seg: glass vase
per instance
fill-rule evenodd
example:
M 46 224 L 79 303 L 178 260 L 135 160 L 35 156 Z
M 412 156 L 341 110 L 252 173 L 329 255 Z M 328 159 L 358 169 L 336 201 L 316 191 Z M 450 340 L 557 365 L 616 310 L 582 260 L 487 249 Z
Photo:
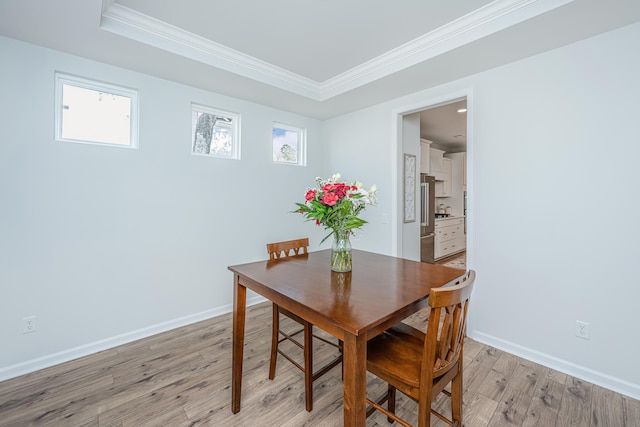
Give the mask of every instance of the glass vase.
M 332 246 L 331 259 L 331 270 L 337 272 L 348 272 L 352 270 L 352 261 L 351 244 L 349 239 L 350 233 L 349 231 L 336 231 L 334 234 L 334 238 Z

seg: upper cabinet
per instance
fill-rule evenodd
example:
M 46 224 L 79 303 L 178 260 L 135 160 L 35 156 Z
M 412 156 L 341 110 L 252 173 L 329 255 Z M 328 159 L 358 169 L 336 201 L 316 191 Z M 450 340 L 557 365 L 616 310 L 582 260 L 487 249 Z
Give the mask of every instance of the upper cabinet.
M 421 154 L 420 163 L 420 172 L 428 174 L 435 177 L 435 197 L 450 197 L 455 198 L 462 195 L 466 188 L 466 153 L 447 153 L 443 150 L 435 148 L 431 146 L 432 142 L 424 139 L 420 139 L 420 150 Z
M 453 182 L 454 180 L 454 185 L 458 186 L 461 185 L 463 191 L 466 191 L 467 183 L 467 156 L 465 151 L 461 153 L 455 153 L 447 154 L 447 157 L 451 158 L 455 162 L 456 166 L 453 168 L 452 177 Z
M 432 142 L 425 139 L 420 139 L 420 173 L 427 174 L 431 174 L 430 161 L 430 146 Z
M 430 173 L 434 176 L 437 181 L 443 181 L 448 179 L 446 171 L 445 159 L 444 157 L 445 151 L 433 148 L 430 148 Z
M 443 158 L 443 170 L 440 174 L 440 176 L 436 175 L 435 192 L 435 197 L 450 197 L 452 194 L 452 182 L 451 178 L 452 174 L 452 160 L 448 158 Z

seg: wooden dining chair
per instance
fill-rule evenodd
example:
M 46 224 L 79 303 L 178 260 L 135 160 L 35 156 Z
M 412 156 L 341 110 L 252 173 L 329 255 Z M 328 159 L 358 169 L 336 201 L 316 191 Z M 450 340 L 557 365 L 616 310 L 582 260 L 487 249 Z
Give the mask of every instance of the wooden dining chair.
M 304 373 L 305 381 L 305 396 L 306 410 L 311 411 L 313 407 L 313 382 L 317 379 L 342 362 L 342 344 L 339 340 L 337 344 L 324 338 L 313 334 L 313 325 L 309 322 L 273 303 L 272 308 L 273 313 L 272 332 L 272 343 L 270 360 L 269 379 L 275 379 L 277 356 L 281 355 Z M 271 261 L 292 256 L 301 256 L 307 254 L 309 242 L 308 238 L 266 244 Z M 316 372 L 313 372 L 313 337 L 339 349 L 340 354 Z M 303 350 L 304 364 L 297 363 L 294 359 L 279 348 L 279 344 L 287 339 Z M 300 324 L 303 328 L 292 332 L 286 332 L 280 328 L 280 314 L 284 315 Z M 303 332 L 303 342 L 298 341 L 295 336 Z
M 367 403 L 371 406 L 367 412 L 368 416 L 377 409 L 387 415 L 389 422 L 396 421 L 404 426 L 411 427 L 408 423 L 395 415 L 395 397 L 396 389 L 418 402 L 418 427 L 430 427 L 431 413 L 452 426 L 462 427 L 462 401 L 463 347 L 466 328 L 466 317 L 471 293 L 475 278 L 475 271 L 471 270 L 454 285 L 431 289 L 428 304 L 431 309 L 427 323 L 426 334 L 421 331 L 403 323 L 396 325 L 369 341 L 367 349 L 367 370 L 389 384 L 387 393 L 375 402 L 367 398 Z M 432 409 L 432 402 L 442 392 L 451 398 L 452 419 L 450 419 Z M 444 390 L 451 383 L 451 391 Z M 381 405 L 388 402 L 387 410 Z

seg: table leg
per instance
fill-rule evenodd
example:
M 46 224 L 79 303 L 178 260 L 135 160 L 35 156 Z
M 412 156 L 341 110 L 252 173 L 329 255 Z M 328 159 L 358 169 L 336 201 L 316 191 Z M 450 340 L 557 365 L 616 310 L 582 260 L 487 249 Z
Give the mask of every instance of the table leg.
M 246 307 L 246 288 L 239 283 L 239 277 L 236 275 L 234 279 L 234 300 L 233 323 L 232 363 L 232 411 L 234 414 L 240 412 L 241 400 L 242 375 L 243 363 L 243 354 L 245 327 Z
M 357 336 L 349 334 L 345 334 L 343 348 L 344 401 L 344 427 L 364 427 L 366 423 L 366 341 L 363 336 Z
M 313 368 L 313 354 L 312 349 L 313 347 L 312 343 L 313 337 L 313 325 L 305 320 L 304 325 L 304 356 L 305 374 L 304 372 L 305 380 L 305 392 L 306 410 L 310 412 L 313 408 L 313 379 L 314 375 Z

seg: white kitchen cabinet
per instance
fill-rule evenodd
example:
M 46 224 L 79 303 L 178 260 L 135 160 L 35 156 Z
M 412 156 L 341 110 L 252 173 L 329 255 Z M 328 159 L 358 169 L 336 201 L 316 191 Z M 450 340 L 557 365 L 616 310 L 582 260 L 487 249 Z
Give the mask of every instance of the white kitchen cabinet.
M 461 169 L 460 174 L 460 179 L 463 191 L 466 191 L 467 181 L 467 176 L 466 171 L 467 167 L 466 162 L 467 164 L 467 160 L 466 151 L 461 153 L 453 153 L 446 155 L 459 163 Z
M 425 139 L 420 139 L 420 173 L 427 174 L 431 174 L 430 161 L 430 145 L 432 142 Z
M 444 172 L 444 155 L 445 151 L 433 148 L 430 148 L 430 174 L 435 176 L 436 180 L 442 179 Z
M 438 219 L 435 221 L 434 258 L 437 259 L 445 257 L 465 250 L 466 246 L 466 237 L 464 233 L 464 218 L 460 217 L 454 217 L 452 218 L 448 218 Z
M 451 159 L 447 158 L 443 158 L 443 170 L 440 176 L 436 175 L 435 192 L 435 197 L 450 197 L 452 194 L 452 163 Z

